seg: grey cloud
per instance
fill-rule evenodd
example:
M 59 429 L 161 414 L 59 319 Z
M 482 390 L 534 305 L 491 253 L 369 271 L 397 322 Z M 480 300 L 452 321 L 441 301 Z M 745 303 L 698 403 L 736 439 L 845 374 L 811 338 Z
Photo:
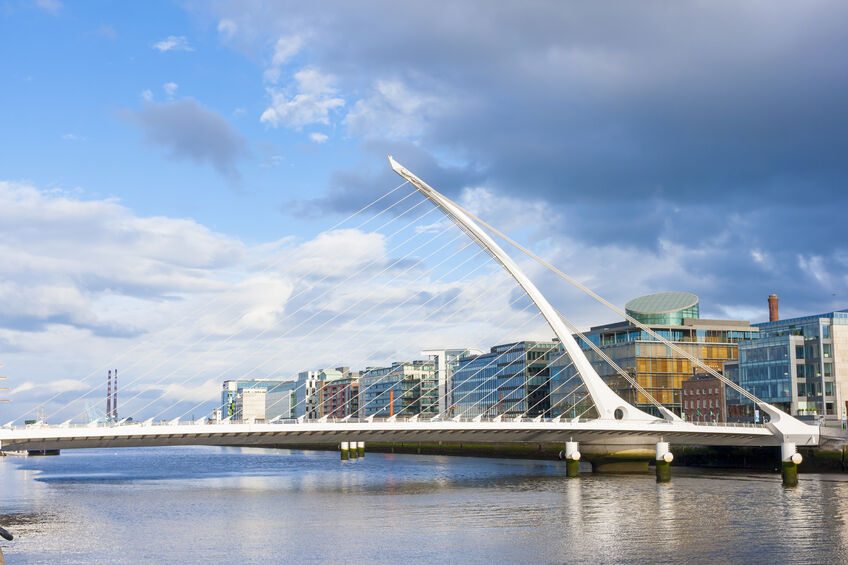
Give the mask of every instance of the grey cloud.
M 13 328 L 17 331 L 26 332 L 43 332 L 51 325 L 65 325 L 90 331 L 93 336 L 113 338 L 132 338 L 144 334 L 144 330 L 127 325 L 114 322 L 102 322 L 89 320 L 84 316 L 66 313 L 45 316 L 21 314 L 9 315 L 0 311 L 0 328 Z
M 189 160 L 199 164 L 208 163 L 231 182 L 239 182 L 240 174 L 237 168 L 238 161 L 247 155 L 245 139 L 219 114 L 204 107 L 192 99 L 183 99 L 178 101 L 163 103 L 145 103 L 141 109 L 132 114 L 132 120 L 142 128 L 148 141 L 165 148 L 169 151 L 172 158 L 179 160 Z
M 380 141 L 361 132 L 366 159 L 358 168 L 335 172 L 325 198 L 307 203 L 309 210 L 351 211 L 394 184 L 384 160 L 389 152 L 434 186 L 455 197 L 466 186 L 486 186 L 504 195 L 544 202 L 564 219 L 538 241 L 552 245 L 561 237 L 598 251 L 614 248 L 640 256 L 664 257 L 666 241 L 682 246 L 681 272 L 644 278 L 639 289 L 620 282 L 621 295 L 691 285 L 720 311 L 732 295 L 744 303 L 759 305 L 763 295 L 774 290 L 807 311 L 832 307 L 845 286 L 845 240 L 838 212 L 848 206 L 848 167 L 843 156 L 848 152 L 848 67 L 843 63 L 848 41 L 842 22 L 848 17 L 848 4 L 835 1 L 799 4 L 766 2 L 586 2 L 539 1 L 516 3 L 460 2 L 405 4 L 377 2 L 323 6 L 319 12 L 302 3 L 220 3 L 218 13 L 269 39 L 301 29 L 310 30 L 309 62 L 334 75 L 354 109 L 356 99 L 368 99 L 377 80 L 397 80 L 438 108 L 427 108 L 419 129 L 404 142 Z M 827 277 L 814 277 L 798 256 L 819 256 Z M 768 266 L 750 259 L 754 248 L 768 255 Z
M 343 213 L 361 208 L 404 181 L 388 167 L 387 155 L 392 154 L 396 160 L 450 196 L 457 196 L 463 187 L 473 185 L 483 180 L 483 175 L 472 165 L 457 166 L 440 163 L 433 155 L 413 144 L 402 141 L 375 140 L 362 143 L 362 148 L 370 157 L 356 170 L 337 170 L 333 172 L 327 195 L 317 199 L 292 201 L 283 208 L 284 212 L 316 216 L 330 211 Z M 398 191 L 381 202 L 380 210 L 390 206 L 406 196 L 412 188 L 406 188 Z M 420 201 L 415 198 L 409 198 L 392 210 L 400 214 Z

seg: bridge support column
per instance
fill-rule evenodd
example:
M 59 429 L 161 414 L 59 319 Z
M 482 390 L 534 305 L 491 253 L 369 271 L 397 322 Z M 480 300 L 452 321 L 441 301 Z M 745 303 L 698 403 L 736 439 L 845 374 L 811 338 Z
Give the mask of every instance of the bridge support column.
M 350 441 L 350 448 L 349 453 L 350 459 L 354 459 L 358 458 L 358 452 L 357 443 L 356 441 L 352 441 L 351 443 Z
M 656 443 L 656 481 L 659 483 L 669 482 L 671 477 L 670 464 L 673 459 L 673 455 L 670 451 L 668 442 L 661 441 Z
M 341 442 L 340 445 L 341 461 L 345 461 L 349 459 L 349 443 L 347 442 Z
M 801 454 L 797 452 L 795 443 L 791 442 L 786 442 L 781 445 L 781 466 L 783 486 L 788 487 L 795 487 L 798 483 L 798 466 L 803 460 Z
M 568 441 L 565 445 L 566 472 L 566 476 L 570 478 L 577 477 L 579 473 L 579 462 L 581 455 L 578 449 L 578 442 Z
M 360 441 L 361 442 L 357 442 L 357 447 L 358 457 L 361 457 L 360 458 L 365 456 L 365 443 Z

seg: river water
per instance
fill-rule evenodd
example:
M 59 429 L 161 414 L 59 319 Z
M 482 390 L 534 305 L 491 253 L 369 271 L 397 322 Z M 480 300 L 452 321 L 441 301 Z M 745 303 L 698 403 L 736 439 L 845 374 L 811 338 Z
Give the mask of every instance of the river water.
M 0 523 L 17 535 L 13 542 L 0 541 L 8 563 L 313 563 L 317 562 L 578 563 L 746 563 L 848 563 L 848 477 L 841 475 L 802 475 L 799 488 L 783 489 L 779 475 L 674 469 L 671 484 L 657 485 L 652 475 L 584 475 L 566 480 L 564 465 L 556 462 L 368 453 L 364 459 L 341 463 L 336 452 L 196 447 L 65 451 L 59 457 L 0 458 Z

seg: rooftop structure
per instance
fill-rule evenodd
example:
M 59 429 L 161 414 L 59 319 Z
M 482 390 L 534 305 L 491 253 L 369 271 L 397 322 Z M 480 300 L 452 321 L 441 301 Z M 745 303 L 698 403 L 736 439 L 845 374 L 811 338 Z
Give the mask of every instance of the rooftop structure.
M 625 306 L 626 313 L 644 324 L 680 325 L 685 318 L 695 319 L 699 318 L 699 300 L 696 295 L 688 292 L 662 292 L 643 296 L 630 300 Z

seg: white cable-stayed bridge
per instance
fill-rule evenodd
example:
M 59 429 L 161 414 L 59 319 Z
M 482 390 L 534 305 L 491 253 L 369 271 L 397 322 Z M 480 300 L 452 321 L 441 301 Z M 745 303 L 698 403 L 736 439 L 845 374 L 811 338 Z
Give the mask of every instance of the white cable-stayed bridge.
M 160 409 L 144 421 L 117 420 L 79 424 L 72 417 L 52 426 L 43 421 L 20 427 L 13 421 L 0 429 L 0 450 L 52 450 L 86 448 L 181 445 L 277 445 L 397 442 L 562 443 L 570 474 L 575 474 L 581 450 L 586 454 L 653 450 L 659 474 L 672 461 L 671 445 L 780 446 L 784 468 L 789 470 L 789 483 L 800 459 L 796 446 L 818 446 L 822 441 L 819 428 L 802 422 L 763 401 L 652 330 L 426 184 L 390 157 L 390 164 L 405 181 L 358 212 L 362 212 L 382 201 L 391 205 L 373 218 L 390 215 L 375 231 L 386 230 L 395 244 L 388 251 L 403 254 L 397 260 L 365 265 L 345 275 L 343 281 L 357 281 L 366 290 L 371 280 L 378 292 L 396 283 L 408 285 L 425 262 L 434 274 L 428 285 L 454 289 L 454 293 L 412 293 L 400 300 L 387 295 L 382 303 L 373 296 L 346 296 L 334 310 L 322 308 L 329 296 L 316 291 L 318 284 L 292 292 L 288 299 L 293 305 L 282 332 L 275 336 L 267 328 L 240 342 L 236 331 L 227 336 L 204 336 L 180 347 L 168 358 L 177 362 L 143 367 L 137 359 L 128 369 L 139 368 L 122 385 L 131 392 L 124 404 L 134 403 L 135 413 Z M 268 422 L 186 421 L 186 415 L 209 401 L 204 398 L 176 417 L 165 418 L 160 396 L 148 394 L 152 387 L 172 384 L 191 362 L 179 362 L 181 355 L 206 345 L 242 347 L 256 342 L 250 356 L 259 358 L 243 375 L 274 365 L 279 351 L 298 351 L 317 344 L 323 352 L 334 349 L 334 331 L 343 331 L 346 343 L 364 342 L 367 348 L 369 329 L 377 327 L 392 336 L 396 328 L 415 327 L 426 333 L 429 323 L 462 321 L 462 328 L 476 327 L 479 298 L 473 293 L 486 291 L 475 277 L 496 265 L 511 285 L 489 278 L 499 297 L 494 305 L 511 313 L 488 329 L 491 339 L 504 335 L 505 329 L 529 331 L 539 315 L 562 347 L 543 358 L 544 397 L 530 397 L 525 390 L 496 398 L 492 383 L 504 378 L 513 359 L 506 350 L 472 375 L 479 383 L 454 400 L 449 410 L 426 400 L 435 394 L 422 380 L 409 394 L 416 400 L 398 415 L 368 409 L 385 402 L 388 389 L 376 386 L 369 397 L 361 388 L 358 412 L 341 418 L 280 417 Z M 589 362 L 575 338 L 584 339 L 574 325 L 552 305 L 510 255 L 494 240 L 498 236 L 551 272 L 615 312 L 758 407 L 767 417 L 763 424 L 719 423 L 703 424 L 684 421 L 661 404 L 631 376 L 588 340 L 584 340 L 652 405 L 650 413 L 626 401 L 606 384 Z M 458 228 L 456 231 L 420 229 L 438 210 Z M 79 405 L 96 387 L 62 406 L 62 410 L 81 412 Z M 240 314 L 236 305 L 225 305 L 218 315 L 229 315 L 235 326 Z M 408 238 L 397 225 L 405 218 L 418 226 Z M 415 190 L 400 198 L 398 190 L 410 184 Z M 282 258 L 266 266 L 267 272 L 286 263 Z M 483 254 L 494 260 L 480 263 Z M 318 283 L 334 278 L 328 273 Z M 415 194 L 424 196 L 413 204 Z

